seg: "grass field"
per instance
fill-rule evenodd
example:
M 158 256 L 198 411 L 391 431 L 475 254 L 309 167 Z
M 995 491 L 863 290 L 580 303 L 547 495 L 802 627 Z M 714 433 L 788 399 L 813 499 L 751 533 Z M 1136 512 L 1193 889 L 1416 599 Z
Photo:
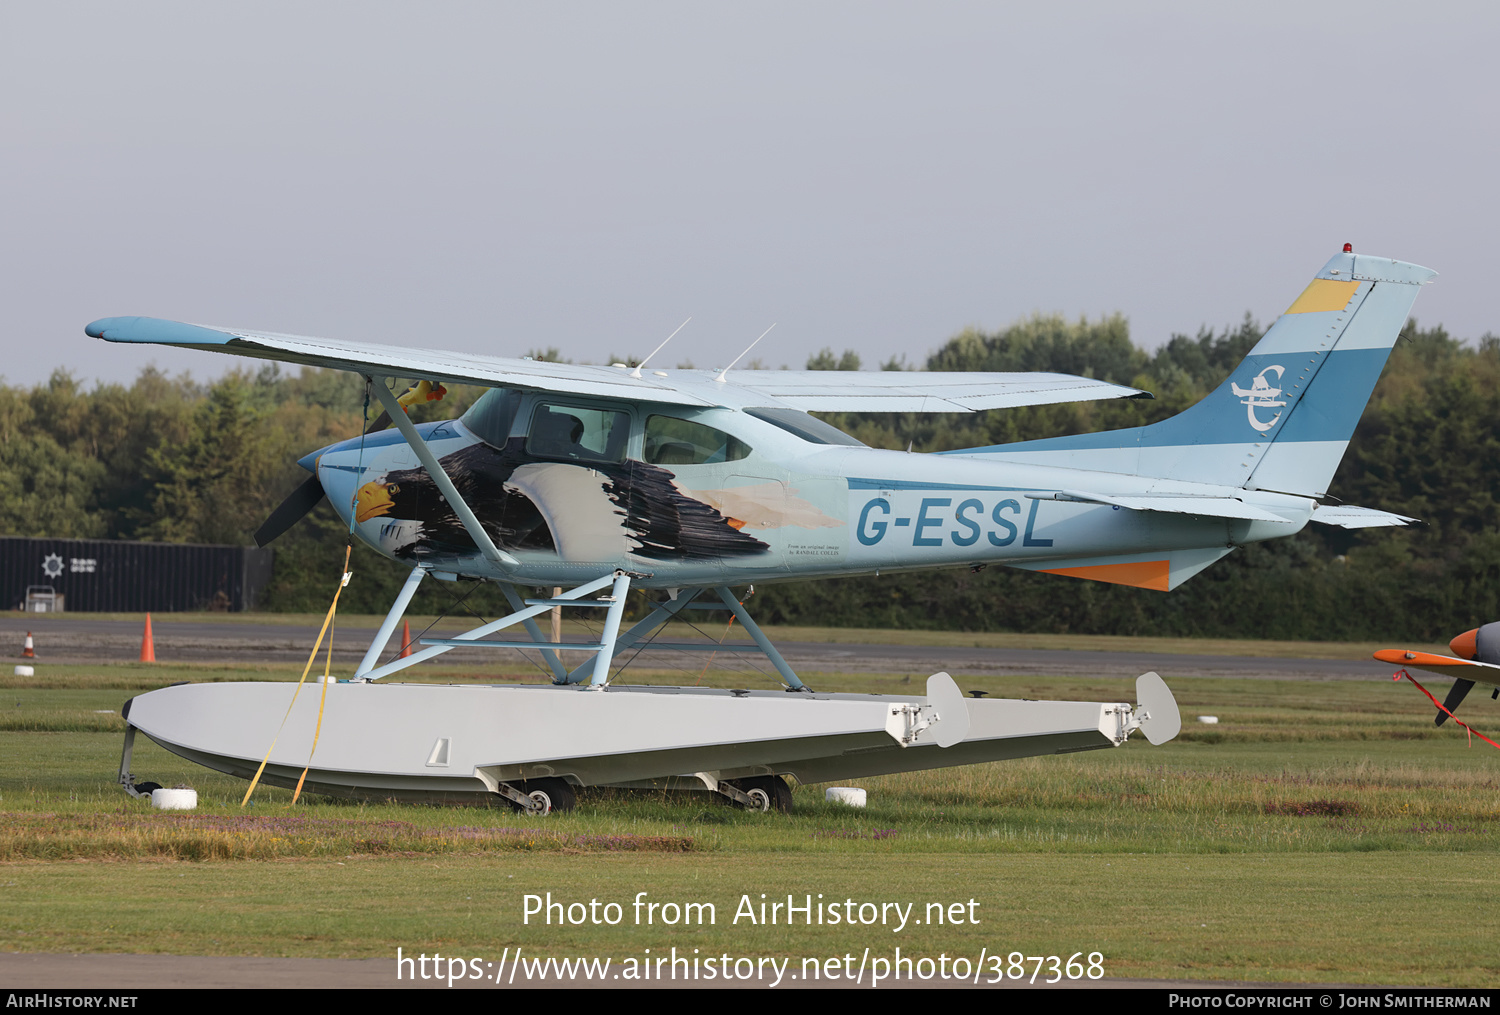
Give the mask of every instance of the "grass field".
M 244 783 L 201 770 L 138 738 L 133 768 L 140 777 L 197 788 L 201 806 L 193 816 L 153 812 L 114 786 L 122 727 L 117 708 L 132 693 L 182 679 L 287 679 L 286 667 L 42 666 L 34 679 L 0 677 L 0 948 L 9 951 L 378 957 L 431 952 L 496 961 L 519 946 L 527 955 L 657 957 L 667 953 L 806 959 L 920 957 L 1069 956 L 1099 952 L 1107 976 L 1466 986 L 1500 986 L 1500 960 L 1493 956 L 1500 898 L 1490 868 L 1500 844 L 1500 752 L 1450 727 L 1434 729 L 1428 703 L 1405 682 L 1180 679 L 1172 682 L 1187 722 L 1180 740 L 1157 749 L 1137 740 L 1115 750 L 865 780 L 871 805 L 858 811 L 823 802 L 821 787 L 797 787 L 794 815 L 748 815 L 698 795 L 584 794 L 575 813 L 531 820 L 501 809 L 360 805 L 314 798 L 291 807 L 288 792 L 265 788 L 241 811 Z M 999 696 L 1130 700 L 1129 681 L 990 676 L 963 681 Z M 856 924 L 750 923 L 741 906 L 759 907 L 775 902 L 838 904 Z M 619 923 L 526 920 L 527 895 L 563 902 L 619 904 Z M 712 904 L 714 923 L 636 923 L 633 902 L 642 891 L 646 902 Z M 819 689 L 896 691 L 897 676 L 812 674 Z M 1477 694 L 1464 711 L 1482 732 L 1493 733 L 1500 710 Z M 888 922 L 859 923 L 860 903 L 911 905 L 905 926 L 895 927 L 900 909 L 875 907 Z M 457 671 L 432 670 L 429 680 L 461 679 Z

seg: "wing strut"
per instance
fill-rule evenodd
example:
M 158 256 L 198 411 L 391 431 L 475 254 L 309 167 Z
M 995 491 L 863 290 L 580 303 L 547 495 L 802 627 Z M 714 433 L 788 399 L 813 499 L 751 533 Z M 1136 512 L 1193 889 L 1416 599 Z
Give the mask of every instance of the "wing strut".
M 388 378 L 376 377 L 372 386 L 378 399 L 420 461 L 462 522 L 466 530 L 486 559 L 504 568 L 518 567 L 520 561 L 496 546 L 491 538 L 460 494 L 425 442 L 417 432 L 386 383 Z

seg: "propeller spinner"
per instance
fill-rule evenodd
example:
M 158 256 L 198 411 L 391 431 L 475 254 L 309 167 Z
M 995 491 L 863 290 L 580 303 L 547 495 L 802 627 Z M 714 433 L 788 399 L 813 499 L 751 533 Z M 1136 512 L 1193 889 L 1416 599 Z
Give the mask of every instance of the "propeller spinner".
M 314 463 L 311 476 L 300 485 L 275 509 L 254 535 L 256 545 L 263 548 L 280 536 L 319 505 L 326 495 Z M 423 379 L 407 390 L 397 401 L 408 411 L 413 404 L 443 399 L 447 392 L 442 385 Z M 384 411 L 363 431 L 366 436 L 385 430 L 392 422 L 389 412 Z

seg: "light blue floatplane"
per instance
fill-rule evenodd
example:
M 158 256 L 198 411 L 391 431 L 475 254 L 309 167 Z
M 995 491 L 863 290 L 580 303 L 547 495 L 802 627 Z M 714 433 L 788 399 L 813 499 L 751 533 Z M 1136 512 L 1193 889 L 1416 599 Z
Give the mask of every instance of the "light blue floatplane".
M 1168 591 L 1243 544 L 1295 534 L 1310 521 L 1347 527 L 1401 525 L 1413 520 L 1374 509 L 1320 503 L 1428 269 L 1349 251 L 1334 255 L 1219 389 L 1185 412 L 1150 426 L 927 455 L 868 448 L 809 412 L 965 412 L 1065 401 L 1148 396 L 1132 388 L 1056 374 L 683 370 L 583 366 L 361 344 L 128 317 L 94 321 L 87 334 L 114 342 L 165 344 L 362 373 L 385 412 L 366 433 L 302 458 L 312 475 L 256 535 L 267 543 L 327 496 L 358 538 L 411 571 L 351 681 L 332 688 L 307 787 L 326 793 L 405 798 L 498 795 L 530 809 L 569 805 L 575 786 L 692 784 L 759 808 L 787 803 L 786 775 L 810 782 L 1117 745 L 1139 727 L 1153 740 L 1176 732 L 1177 710 L 1160 679 L 1142 684 L 1137 704 L 966 700 L 946 675 L 933 676 L 923 697 L 823 694 L 807 689 L 730 589 L 744 584 L 993 564 Z M 133 698 L 127 722 L 169 750 L 220 771 L 250 777 L 288 707 L 289 687 L 264 683 L 175 686 Z M 617 685 L 609 679 L 617 652 L 637 648 L 716 649 L 651 641 L 658 628 L 688 609 L 731 612 L 793 693 Z M 379 663 L 415 591 L 425 579 L 497 582 L 513 612 L 453 638 L 426 638 L 410 657 Z M 554 684 L 527 688 L 378 684 L 381 679 L 459 647 L 540 649 Z M 271 783 L 295 784 L 314 731 L 316 702 L 295 706 L 264 772 Z M 490 387 L 460 419 L 414 426 L 402 403 L 439 393 L 441 380 Z M 602 638 L 590 645 L 549 641 L 534 619 L 555 607 L 603 612 Z M 647 617 L 622 632 L 625 598 L 634 589 L 651 599 Z M 592 659 L 569 668 L 559 652 L 584 650 Z M 528 599 L 525 588 L 562 588 L 561 594 Z M 136 792 L 126 747 L 121 782 Z M 399 379 L 420 382 L 398 398 Z

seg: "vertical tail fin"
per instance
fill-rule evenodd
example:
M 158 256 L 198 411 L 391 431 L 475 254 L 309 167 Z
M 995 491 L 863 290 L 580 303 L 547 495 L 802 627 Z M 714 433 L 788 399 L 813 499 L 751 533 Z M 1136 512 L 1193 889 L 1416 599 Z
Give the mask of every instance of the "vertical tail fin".
M 1183 413 L 1150 426 L 975 449 L 965 453 L 989 453 L 1022 462 L 1137 474 L 1144 476 L 1266 490 L 1316 497 L 1325 493 L 1421 286 L 1437 274 L 1418 265 L 1344 252 L 1333 257 L 1218 389 Z

